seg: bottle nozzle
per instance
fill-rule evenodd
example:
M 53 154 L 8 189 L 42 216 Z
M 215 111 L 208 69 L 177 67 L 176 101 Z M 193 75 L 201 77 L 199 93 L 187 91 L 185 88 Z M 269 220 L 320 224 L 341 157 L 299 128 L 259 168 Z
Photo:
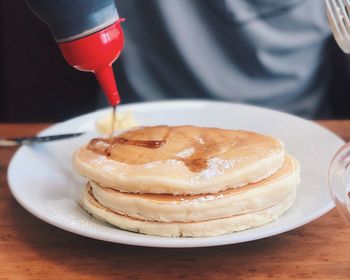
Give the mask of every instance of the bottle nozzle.
M 94 73 L 95 74 L 97 79 L 111 106 L 114 106 L 120 103 L 120 98 L 115 80 L 114 73 L 111 65 L 108 65 L 107 67 L 100 69 L 95 70 Z

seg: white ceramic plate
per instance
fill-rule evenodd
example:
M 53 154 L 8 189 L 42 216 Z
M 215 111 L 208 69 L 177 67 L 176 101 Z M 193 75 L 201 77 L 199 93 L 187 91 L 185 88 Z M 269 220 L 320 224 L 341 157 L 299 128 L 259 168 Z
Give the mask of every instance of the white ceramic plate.
M 160 247 L 202 247 L 238 243 L 267 237 L 282 233 L 303 225 L 319 217 L 331 209 L 333 205 L 327 187 L 327 170 L 331 157 L 343 143 L 341 139 L 329 131 L 309 121 L 283 113 L 257 107 L 220 102 L 198 101 L 172 101 L 164 102 L 143 103 L 120 106 L 119 111 L 131 110 L 141 125 L 156 125 L 160 124 L 175 125 L 190 124 L 200 126 L 250 130 L 271 135 L 280 138 L 285 142 L 287 150 L 300 161 L 302 183 L 298 188 L 296 201 L 292 208 L 279 219 L 274 222 L 261 227 L 245 231 L 216 237 L 196 238 L 170 238 L 150 236 L 120 230 L 93 218 L 80 208 L 77 202 L 84 180 L 75 174 L 71 162 L 74 151 L 80 146 L 86 143 L 93 135 L 95 121 L 101 116 L 110 113 L 110 109 L 103 110 L 81 116 L 65 122 L 53 125 L 40 134 L 56 134 L 81 131 L 91 131 L 86 135 L 78 138 L 20 148 L 11 161 L 8 172 L 8 179 L 11 190 L 14 196 L 21 205 L 35 216 L 51 224 L 74 233 L 102 240 L 133 245 Z

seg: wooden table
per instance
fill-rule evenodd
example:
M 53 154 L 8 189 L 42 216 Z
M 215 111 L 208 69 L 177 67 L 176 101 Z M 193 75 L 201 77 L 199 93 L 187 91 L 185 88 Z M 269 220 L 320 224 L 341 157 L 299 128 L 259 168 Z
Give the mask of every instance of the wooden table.
M 19 205 L 10 194 L 6 179 L 6 172 L 9 161 L 15 150 L 3 148 L 0 152 L 0 279 L 147 279 L 182 279 L 186 278 L 203 279 L 350 279 L 350 227 L 345 225 L 338 213 L 334 210 L 305 226 L 277 236 L 247 243 L 207 248 L 187 249 L 169 249 L 136 247 L 103 242 L 83 237 L 67 232 L 45 223 L 30 214 Z M 48 125 L 36 124 L 1 124 L 0 129 L 0 136 L 16 136 L 35 133 Z M 350 121 L 325 121 L 320 123 L 339 134 L 346 140 L 350 140 Z

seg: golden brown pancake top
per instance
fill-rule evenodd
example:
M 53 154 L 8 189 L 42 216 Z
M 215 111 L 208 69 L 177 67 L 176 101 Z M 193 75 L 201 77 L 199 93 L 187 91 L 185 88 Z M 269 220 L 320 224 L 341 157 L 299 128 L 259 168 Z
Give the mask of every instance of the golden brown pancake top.
M 153 127 L 142 127 L 122 133 L 113 139 L 113 145 L 110 147 L 110 140 L 106 139 L 94 139 L 88 144 L 87 148 L 97 153 L 106 155 L 107 152 L 110 158 L 116 161 L 128 164 L 135 165 L 145 164 L 151 162 L 173 160 L 181 161 L 193 172 L 198 172 L 207 168 L 208 160 L 215 158 L 223 160 L 230 160 L 239 159 L 240 166 L 247 162 L 251 162 L 278 152 L 283 148 L 281 143 L 277 140 L 271 137 L 251 132 L 236 130 L 228 130 L 217 128 L 208 128 L 189 126 L 155 126 Z

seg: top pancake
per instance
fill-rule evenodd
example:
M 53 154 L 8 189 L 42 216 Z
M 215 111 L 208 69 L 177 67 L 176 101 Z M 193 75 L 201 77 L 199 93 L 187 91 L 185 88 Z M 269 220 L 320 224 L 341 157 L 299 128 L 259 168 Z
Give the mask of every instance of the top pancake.
M 191 126 L 156 126 L 152 127 L 143 127 L 124 132 L 115 139 L 116 144 L 112 148 L 109 156 L 104 152 L 110 146 L 105 139 L 94 139 L 90 144 L 79 149 L 74 156 L 74 166 L 83 175 L 97 182 L 103 186 L 122 191 L 137 193 L 194 194 L 207 193 L 213 193 L 230 188 L 239 187 L 265 178 L 276 172 L 282 166 L 284 159 L 284 147 L 282 142 L 272 137 L 251 132 L 236 130 L 228 130 L 216 128 L 206 128 Z

